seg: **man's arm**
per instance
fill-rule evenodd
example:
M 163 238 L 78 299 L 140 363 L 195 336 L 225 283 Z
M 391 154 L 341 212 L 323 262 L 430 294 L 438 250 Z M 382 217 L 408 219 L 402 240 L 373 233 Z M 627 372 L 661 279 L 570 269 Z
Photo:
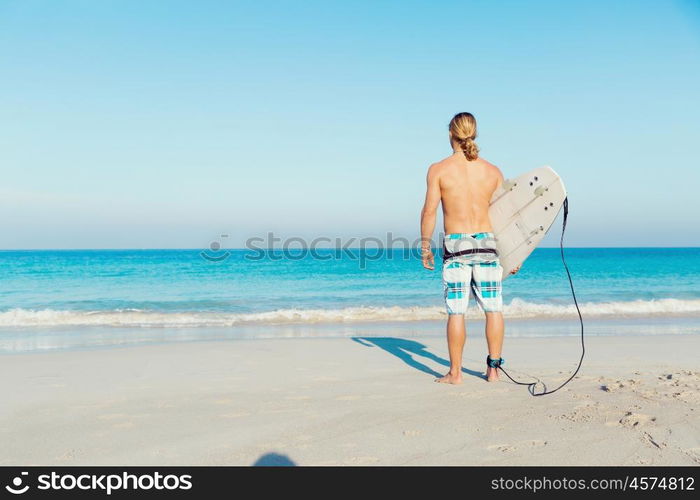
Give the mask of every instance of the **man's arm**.
M 496 186 L 495 190 L 496 190 L 501 187 L 504 181 L 504 177 L 500 169 L 499 168 L 494 166 L 495 167 L 497 180 Z
M 427 269 L 434 270 L 434 258 L 431 247 L 432 237 L 436 223 L 437 209 L 441 199 L 441 194 L 439 180 L 435 166 L 431 166 L 428 171 L 427 178 L 427 188 L 425 200 L 423 208 L 421 212 L 421 251 L 423 266 Z

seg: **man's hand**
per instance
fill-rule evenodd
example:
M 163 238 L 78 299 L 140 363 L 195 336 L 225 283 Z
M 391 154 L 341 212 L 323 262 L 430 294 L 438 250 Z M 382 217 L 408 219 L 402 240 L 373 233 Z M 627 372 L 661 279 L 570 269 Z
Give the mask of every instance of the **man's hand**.
M 510 272 L 509 274 L 512 275 L 514 275 L 520 270 L 521 266 L 518 266 L 518 267 L 511 271 Z
M 434 255 L 431 248 L 422 248 L 421 252 L 422 262 L 424 268 L 430 270 L 434 270 Z
M 427 180 L 427 188 L 425 202 L 421 214 L 421 255 L 423 266 L 429 270 L 434 270 L 434 258 L 432 250 L 432 235 L 434 231 L 436 221 L 437 211 L 441 198 L 441 193 L 438 175 L 435 164 L 428 169 Z

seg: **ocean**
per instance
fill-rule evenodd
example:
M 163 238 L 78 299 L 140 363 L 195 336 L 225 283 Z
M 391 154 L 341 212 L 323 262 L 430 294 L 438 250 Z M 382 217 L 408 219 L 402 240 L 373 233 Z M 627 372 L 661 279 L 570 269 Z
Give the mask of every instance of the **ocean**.
M 213 250 L 120 250 L 0 251 L 0 352 L 121 344 L 133 342 L 246 337 L 264 335 L 302 336 L 352 331 L 356 325 L 416 325 L 445 318 L 439 267 L 434 273 L 423 269 L 417 256 L 402 250 L 317 250 L 315 255 L 290 252 L 286 254 L 221 249 Z M 664 325 L 662 332 L 700 333 L 700 248 L 571 248 L 564 250 L 584 318 L 598 325 L 608 320 L 634 331 L 633 325 L 644 321 Z M 517 275 L 504 281 L 505 318 L 520 323 L 520 332 L 542 332 L 549 325 L 570 325 L 556 330 L 575 335 L 578 325 L 568 281 L 557 248 L 538 248 Z M 468 318 L 482 317 L 473 301 Z

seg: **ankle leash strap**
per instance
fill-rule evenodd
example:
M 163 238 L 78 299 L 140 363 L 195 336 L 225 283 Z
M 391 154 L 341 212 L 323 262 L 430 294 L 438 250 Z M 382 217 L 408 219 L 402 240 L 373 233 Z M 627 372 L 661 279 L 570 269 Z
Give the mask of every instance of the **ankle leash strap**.
M 505 364 L 505 360 L 502 358 L 492 359 L 489 354 L 486 359 L 487 366 L 488 366 L 492 368 L 499 368 L 502 366 L 501 365 Z

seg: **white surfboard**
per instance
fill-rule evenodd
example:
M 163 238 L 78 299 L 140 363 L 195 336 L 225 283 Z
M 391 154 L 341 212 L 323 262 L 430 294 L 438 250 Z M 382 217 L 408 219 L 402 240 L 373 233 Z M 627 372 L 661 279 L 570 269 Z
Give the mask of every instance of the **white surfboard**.
M 503 185 L 494 193 L 489 210 L 489 215 L 493 228 L 500 260 L 503 270 L 503 279 L 509 276 L 511 272 L 521 265 L 542 240 L 556 218 L 566 197 L 566 190 L 560 177 L 548 165 L 533 170 L 514 179 L 504 181 Z

